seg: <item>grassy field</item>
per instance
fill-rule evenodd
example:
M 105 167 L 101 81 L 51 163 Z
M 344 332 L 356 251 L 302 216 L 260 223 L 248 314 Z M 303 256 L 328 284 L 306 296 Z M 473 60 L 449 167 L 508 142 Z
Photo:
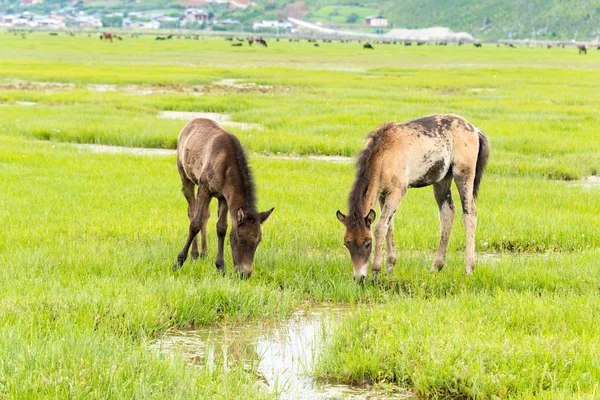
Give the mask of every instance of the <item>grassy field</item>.
M 221 39 L 155 41 L 150 37 L 105 44 L 94 37 L 31 35 L 26 39 L 2 34 L 0 44 L 0 264 L 0 397 L 19 398 L 205 398 L 272 397 L 242 365 L 218 365 L 212 370 L 151 351 L 148 344 L 166 332 L 222 322 L 282 320 L 302 303 L 347 303 L 361 306 L 333 331 L 314 374 L 340 382 L 397 384 L 430 398 L 595 398 L 600 397 L 600 228 L 599 187 L 584 180 L 600 173 L 599 107 L 600 51 L 579 57 L 574 49 L 437 47 L 408 48 L 380 45 L 371 53 L 356 44 L 322 44 L 270 42 L 268 48 L 234 48 Z M 464 229 L 457 215 L 446 267 L 439 275 L 427 273 L 438 241 L 437 209 L 430 189 L 410 190 L 396 217 L 397 266 L 393 276 L 383 276 L 379 284 L 355 285 L 335 210 L 346 211 L 346 197 L 353 180 L 354 165 L 307 159 L 280 159 L 272 154 L 352 156 L 364 145 L 364 135 L 387 120 L 402 121 L 437 112 L 451 112 L 464 116 L 491 137 L 492 154 L 478 199 L 477 265 L 474 277 L 463 276 Z M 231 127 L 249 151 L 257 183 L 260 209 L 276 208 L 265 226 L 252 279 L 240 282 L 232 273 L 222 279 L 214 269 L 216 203 L 209 224 L 209 257 L 172 272 L 170 268 L 187 232 L 186 208 L 173 155 L 159 156 L 97 153 L 73 146 L 73 142 L 174 149 L 178 132 L 186 121 L 158 118 L 164 110 L 224 113 L 234 121 L 258 124 L 247 131 Z M 218 85 L 225 78 L 255 86 Z M 226 268 L 231 272 L 231 255 L 226 245 Z

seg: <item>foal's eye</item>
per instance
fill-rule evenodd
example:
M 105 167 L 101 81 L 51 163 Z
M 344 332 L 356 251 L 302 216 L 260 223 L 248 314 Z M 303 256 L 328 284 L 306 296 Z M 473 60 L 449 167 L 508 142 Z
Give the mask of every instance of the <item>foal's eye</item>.
M 371 246 L 372 242 L 371 240 L 366 240 L 364 243 L 365 247 L 369 248 Z

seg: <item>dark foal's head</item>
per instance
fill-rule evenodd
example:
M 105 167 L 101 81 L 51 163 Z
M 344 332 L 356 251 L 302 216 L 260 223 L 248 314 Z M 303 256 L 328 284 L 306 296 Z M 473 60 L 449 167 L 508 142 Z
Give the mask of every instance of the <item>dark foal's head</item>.
M 230 236 L 230 240 L 232 251 L 232 255 L 235 269 L 240 273 L 243 278 L 249 278 L 253 271 L 253 262 L 255 252 L 262 238 L 261 224 L 266 221 L 273 211 L 273 208 L 264 212 L 250 212 L 240 207 L 236 215 L 237 223 L 233 224 Z
M 370 256 L 372 248 L 372 239 L 371 226 L 375 218 L 375 211 L 371 209 L 366 216 L 362 217 L 346 216 L 338 210 L 336 214 L 337 218 L 346 228 L 344 235 L 344 244 L 350 253 L 354 270 L 354 278 L 363 282 L 367 275 Z

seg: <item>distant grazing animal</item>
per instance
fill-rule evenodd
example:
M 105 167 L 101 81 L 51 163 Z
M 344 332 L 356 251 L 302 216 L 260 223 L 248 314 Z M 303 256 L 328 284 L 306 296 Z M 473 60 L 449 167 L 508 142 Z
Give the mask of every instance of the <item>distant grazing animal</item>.
M 379 200 L 381 215 L 374 228 L 375 252 L 372 268 L 373 278 L 376 279 L 381 269 L 384 237 L 387 242 L 387 271 L 392 274 L 396 259 L 396 253 L 394 245 L 394 214 L 408 189 L 433 185 L 434 194 L 439 210 L 441 238 L 431 271 L 439 271 L 444 267 L 449 236 L 452 228 L 455 212 L 451 194 L 451 185 L 454 178 L 461 199 L 466 236 L 465 271 L 471 275 L 475 266 L 475 246 L 476 208 L 474 204 L 489 155 L 490 148 L 488 138 L 477 128 L 460 116 L 437 114 L 399 124 L 392 122 L 384 125 L 369 135 L 367 144 L 358 156 L 356 178 L 348 199 L 349 214 L 345 215 L 338 210 L 336 214 L 339 221 L 345 226 L 344 243 L 351 255 L 355 278 L 362 281 L 366 278 L 372 246 L 371 226 L 375 220 L 375 207 Z
M 156 40 L 166 40 L 166 38 L 164 37 L 159 36 L 154 39 Z
M 321 46 L 317 43 L 314 43 L 314 47 L 319 47 Z
M 49 35 L 54 36 L 58 36 L 58 33 L 54 32 L 50 32 L 52 33 L 49 33 Z
M 374 49 L 374 47 L 369 43 L 365 43 L 363 46 L 364 49 Z
M 114 34 L 106 32 L 103 32 L 102 35 L 103 38 L 107 40 L 110 40 L 112 43 L 114 36 Z
M 254 39 L 252 38 L 248 38 L 248 42 L 249 46 L 252 46 L 254 41 Z
M 228 225 L 227 220 L 228 210 L 230 215 L 232 224 L 230 239 L 234 268 L 245 278 L 250 277 L 253 271 L 254 255 L 262 236 L 261 226 L 272 213 L 273 209 L 263 212 L 257 211 L 254 181 L 247 163 L 246 156 L 237 137 L 225 131 L 214 120 L 199 118 L 191 121 L 184 127 L 179 135 L 177 146 L 177 165 L 183 186 L 183 193 L 188 203 L 188 216 L 190 220 L 189 233 L 184 246 L 177 258 L 173 271 L 181 268 L 187 258 L 190 246 L 192 246 L 191 256 L 194 260 L 200 255 L 205 257 L 207 252 L 206 235 L 206 227 L 209 216 L 209 206 L 212 198 L 218 198 L 218 220 L 217 224 L 218 248 L 216 267 L 220 272 L 224 273 L 223 249 Z M 201 232 L 202 254 L 198 253 L 196 235 Z M 196 195 L 194 186 L 198 187 Z
M 585 45 L 578 45 L 577 47 L 579 51 L 579 54 L 585 54 L 583 55 L 587 54 L 587 46 Z
M 481 48 L 482 46 L 482 44 L 480 43 L 474 43 L 474 47 L 476 47 Z
M 404 46 L 411 46 L 412 44 L 412 42 L 404 42 Z
M 243 45 L 243 43 L 232 43 L 231 46 L 238 47 L 244 46 Z
M 256 41 L 256 43 L 261 45 L 265 47 L 269 47 L 267 45 L 267 43 L 264 39 L 260 38 L 257 38 Z
M 511 43 L 510 43 L 509 42 L 508 47 L 515 48 L 517 47 L 513 44 Z

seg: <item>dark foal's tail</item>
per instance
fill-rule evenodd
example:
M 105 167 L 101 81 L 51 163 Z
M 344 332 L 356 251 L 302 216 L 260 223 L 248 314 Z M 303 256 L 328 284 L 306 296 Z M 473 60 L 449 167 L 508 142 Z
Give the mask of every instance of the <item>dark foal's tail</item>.
M 479 148 L 476 166 L 476 170 L 474 183 L 473 190 L 473 197 L 476 198 L 477 197 L 479 188 L 484 171 L 488 161 L 490 150 L 490 146 L 489 139 L 479 130 L 477 130 L 479 139 Z

